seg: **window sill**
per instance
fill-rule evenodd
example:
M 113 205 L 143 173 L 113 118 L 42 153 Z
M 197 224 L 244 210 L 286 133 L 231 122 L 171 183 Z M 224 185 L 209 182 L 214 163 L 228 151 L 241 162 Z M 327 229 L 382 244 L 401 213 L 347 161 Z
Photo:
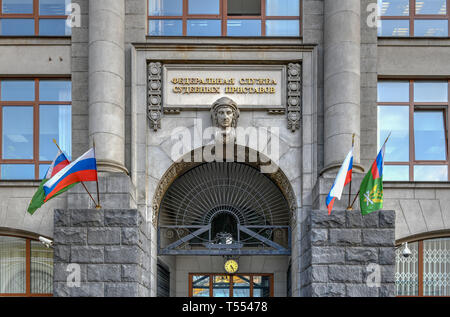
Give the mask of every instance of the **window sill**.
M 409 182 L 401 181 L 383 181 L 383 188 L 387 189 L 391 189 L 391 188 L 395 189 L 404 188 L 404 189 L 411 188 L 418 188 L 422 189 L 431 188 L 446 189 L 450 189 L 450 181 L 434 182 L 423 182 L 425 181 L 420 182 L 416 182 L 408 181 Z
M 18 187 L 39 187 L 40 184 L 42 180 L 0 180 L 0 188 L 5 187 L 5 188 Z
M 226 45 L 230 44 L 247 45 L 295 45 L 303 44 L 303 38 L 301 37 L 244 37 L 246 36 L 240 37 L 235 36 L 231 37 L 224 36 L 214 37 L 201 37 L 179 36 L 152 36 L 146 35 L 146 43 L 169 44 L 211 44 Z
M 0 45 L 15 45 L 13 46 L 20 45 L 71 45 L 71 36 L 0 36 Z
M 378 37 L 378 46 L 450 46 L 450 37 Z

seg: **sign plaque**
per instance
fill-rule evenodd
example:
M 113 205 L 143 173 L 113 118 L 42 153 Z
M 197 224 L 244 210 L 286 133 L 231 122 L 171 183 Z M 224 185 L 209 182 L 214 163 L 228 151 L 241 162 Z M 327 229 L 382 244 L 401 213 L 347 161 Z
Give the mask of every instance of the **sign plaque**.
M 175 108 L 180 109 L 208 109 L 214 101 L 222 97 L 232 98 L 243 109 L 285 109 L 285 83 L 286 73 L 285 66 L 280 65 L 175 65 L 168 64 L 163 66 L 163 105 L 165 109 Z

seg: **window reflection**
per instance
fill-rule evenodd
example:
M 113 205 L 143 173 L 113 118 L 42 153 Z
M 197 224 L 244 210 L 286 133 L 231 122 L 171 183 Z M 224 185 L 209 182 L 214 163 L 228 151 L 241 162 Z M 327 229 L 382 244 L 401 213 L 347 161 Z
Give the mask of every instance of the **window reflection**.
M 20 36 L 35 35 L 35 27 L 34 29 L 35 24 L 34 19 L 18 19 L 2 18 L 0 21 L 0 35 L 13 36 Z
M 40 164 L 39 167 L 39 179 L 44 179 L 50 166 L 50 164 Z
M 409 0 L 378 0 L 378 5 L 379 15 L 382 16 L 408 16 L 409 14 Z
M 202 0 L 188 0 L 188 14 L 194 15 L 199 14 L 204 14 L 217 15 L 220 13 L 219 10 L 219 0 L 210 0 L 206 1 Z
M 299 8 L 299 4 L 300 6 L 299 0 L 287 0 L 283 1 L 277 0 L 266 0 L 266 15 L 269 16 L 299 16 L 300 13 Z
M 415 166 L 414 167 L 414 181 L 447 181 L 448 179 L 448 166 L 442 165 L 417 165 Z
M 1 83 L 1 101 L 35 101 L 35 84 L 33 80 L 2 80 Z
M 378 102 L 409 102 L 409 81 L 383 81 L 378 83 Z
M 435 37 L 448 37 L 448 20 L 415 20 L 414 23 L 414 36 Z
M 405 162 L 409 161 L 409 106 L 378 106 L 378 146 L 387 138 L 390 132 L 391 134 L 389 141 L 386 145 L 385 152 L 385 162 Z
M 39 14 L 42 15 L 69 15 L 71 12 L 67 10 L 66 12 L 67 7 L 71 2 L 71 0 L 39 0 Z
M 149 26 L 148 35 L 153 36 L 266 36 L 277 36 L 296 37 L 300 36 L 300 0 L 213 0 L 208 1 L 200 0 L 149 0 L 148 16 Z
M 217 275 L 213 277 L 213 297 L 229 297 L 230 295 L 230 276 L 226 275 Z
M 180 20 L 150 20 L 149 23 L 149 35 L 154 36 L 181 36 L 182 34 L 182 21 Z
M 416 111 L 414 114 L 414 133 L 415 155 L 415 160 L 446 160 L 446 147 L 445 136 L 444 115 L 444 111 Z
M 221 32 L 221 21 L 219 20 L 188 20 L 187 23 L 187 35 L 190 36 L 220 36 Z
M 1 167 L 1 178 L 7 180 L 15 180 L 34 179 L 35 177 L 35 168 L 33 164 L 2 164 Z
M 395 37 L 409 36 L 409 20 L 381 20 L 379 25 L 378 32 L 378 36 L 397 36 Z
M 55 147 L 52 141 L 54 138 L 58 144 L 70 160 L 71 152 L 71 105 L 63 105 L 59 106 L 55 105 L 40 105 L 39 136 L 39 159 L 45 161 L 53 161 L 55 154 Z
M 183 0 L 149 0 L 149 15 L 152 16 L 181 16 L 183 13 Z
M 189 296 L 198 297 L 207 297 L 211 296 L 216 297 L 268 297 L 272 296 L 272 281 L 273 275 L 243 274 L 205 274 L 201 275 L 194 274 L 190 276 L 191 286 Z
M 253 280 L 254 284 L 253 289 L 253 297 L 269 297 L 270 295 L 270 277 L 268 276 L 254 276 Z
M 228 20 L 227 23 L 227 32 L 228 36 L 260 36 L 261 34 L 261 21 L 259 20 L 236 20 L 232 19 L 234 20 Z
M 240 275 L 237 275 L 233 276 L 233 297 L 250 297 L 250 290 L 251 278 L 250 276 Z
M 436 82 L 430 81 L 414 81 L 414 102 L 442 102 L 447 103 L 448 99 L 448 83 L 443 81 Z
M 266 20 L 266 35 L 269 36 L 299 36 L 299 21 L 297 20 Z
M 56 36 L 60 35 L 63 36 L 67 36 L 71 35 L 71 27 L 66 24 L 66 20 L 64 19 L 40 19 L 39 22 L 39 35 L 52 36 Z
M 41 101 L 71 101 L 71 81 L 61 81 L 41 80 L 39 83 L 39 97 Z
M 193 289 L 193 297 L 209 297 L 210 289 L 209 285 L 210 281 L 210 279 L 208 275 L 194 275 L 193 277 L 193 281 L 192 285 Z
M 3 109 L 2 147 L 3 159 L 33 159 L 33 107 L 13 106 L 4 106 Z
M 446 8 L 446 0 L 416 0 L 415 11 L 417 15 L 421 14 L 426 15 L 445 15 L 447 11 Z
M 384 165 L 383 170 L 383 181 L 409 181 L 409 165 Z
M 2 0 L 2 10 L 3 14 L 32 14 L 33 12 L 33 0 Z

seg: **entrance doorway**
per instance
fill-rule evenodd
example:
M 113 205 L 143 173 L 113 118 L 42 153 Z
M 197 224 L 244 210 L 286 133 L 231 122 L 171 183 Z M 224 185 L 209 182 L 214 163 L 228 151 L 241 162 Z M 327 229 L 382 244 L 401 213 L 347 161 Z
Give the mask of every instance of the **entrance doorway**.
M 273 297 L 273 274 L 248 274 L 244 273 L 234 274 L 205 274 L 191 273 L 189 276 L 189 296 L 192 297 Z

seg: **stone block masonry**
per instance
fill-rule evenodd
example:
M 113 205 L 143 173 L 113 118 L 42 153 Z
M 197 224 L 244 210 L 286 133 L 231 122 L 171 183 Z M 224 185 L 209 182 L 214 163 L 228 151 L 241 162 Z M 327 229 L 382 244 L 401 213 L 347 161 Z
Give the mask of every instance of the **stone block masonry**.
M 149 296 L 150 292 L 150 248 L 149 237 L 146 223 L 138 210 L 132 209 L 74 209 L 70 210 L 55 210 L 54 216 L 54 297 L 75 297 L 82 296 L 113 297 L 118 296 L 122 297 Z M 78 272 L 74 271 L 74 267 L 79 268 Z M 79 286 L 76 283 L 79 276 Z
M 395 212 L 386 210 L 374 212 L 363 217 L 358 210 L 351 211 L 335 210 L 329 216 L 327 211 L 320 210 L 313 210 L 302 223 L 301 259 L 302 263 L 300 276 L 301 282 L 301 296 L 314 297 L 386 297 L 395 296 L 395 251 Z

